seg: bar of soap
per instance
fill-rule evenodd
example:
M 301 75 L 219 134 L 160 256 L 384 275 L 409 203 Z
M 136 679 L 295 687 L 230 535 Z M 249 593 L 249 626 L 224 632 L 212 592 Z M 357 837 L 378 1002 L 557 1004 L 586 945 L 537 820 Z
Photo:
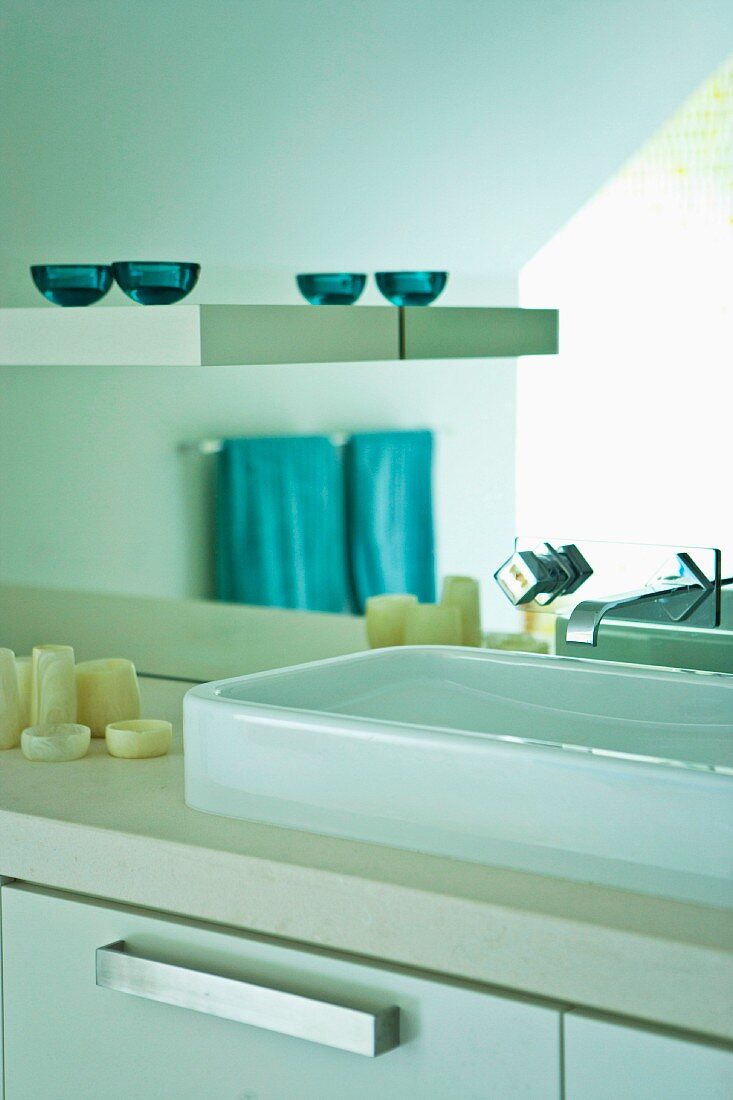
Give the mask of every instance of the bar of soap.
M 105 734 L 108 752 L 112 756 L 125 759 L 139 759 L 155 757 L 164 755 L 169 751 L 172 739 L 172 723 L 162 720 L 138 719 L 111 723 L 107 725 Z
M 36 726 L 27 728 L 21 733 L 21 749 L 26 758 L 33 761 L 58 762 L 72 761 L 85 756 L 89 748 L 91 737 L 90 727 L 74 723 L 61 723 L 62 724 Z
M 123 720 L 138 719 L 140 715 L 140 693 L 134 664 L 125 658 L 109 658 L 79 662 L 75 667 L 77 708 L 77 721 L 91 727 L 93 737 L 104 738 L 107 725 Z

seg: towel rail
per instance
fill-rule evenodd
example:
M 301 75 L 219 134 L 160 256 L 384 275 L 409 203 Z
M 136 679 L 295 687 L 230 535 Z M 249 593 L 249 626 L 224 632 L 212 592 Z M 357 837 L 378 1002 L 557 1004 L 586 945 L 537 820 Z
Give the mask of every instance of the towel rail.
M 224 440 L 211 438 L 190 442 L 184 442 L 180 444 L 177 449 L 182 453 L 195 452 L 202 454 L 213 454 L 218 453 L 224 448 Z M 333 445 L 337 447 L 343 447 L 347 441 L 348 437 L 348 433 L 330 433 L 328 437 Z
M 184 442 L 178 445 L 178 451 L 182 453 L 188 453 L 192 452 L 206 455 L 218 453 L 223 449 L 224 439 L 209 438 L 191 442 Z M 344 447 L 353 433 L 344 431 L 327 434 L 334 447 Z M 399 431 L 422 430 L 426 429 L 385 428 L 384 431 Z M 443 436 L 454 434 L 451 430 L 439 430 L 435 433 Z M 367 432 L 378 429 L 362 429 Z

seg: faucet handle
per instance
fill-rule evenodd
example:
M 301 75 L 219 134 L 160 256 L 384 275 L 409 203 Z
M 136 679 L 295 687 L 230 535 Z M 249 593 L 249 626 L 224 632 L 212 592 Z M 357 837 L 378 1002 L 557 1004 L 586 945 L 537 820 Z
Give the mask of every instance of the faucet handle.
M 660 603 L 672 622 L 682 622 L 690 618 L 700 605 L 716 592 L 716 578 L 710 579 L 688 552 L 680 551 L 667 561 L 648 583 L 648 588 L 660 590 Z M 717 588 L 721 585 L 718 579 Z
M 556 548 L 544 541 L 532 550 L 517 550 L 494 572 L 494 579 L 512 604 L 519 606 L 533 601 L 546 607 L 557 597 L 575 592 L 594 572 L 575 544 L 565 544 Z

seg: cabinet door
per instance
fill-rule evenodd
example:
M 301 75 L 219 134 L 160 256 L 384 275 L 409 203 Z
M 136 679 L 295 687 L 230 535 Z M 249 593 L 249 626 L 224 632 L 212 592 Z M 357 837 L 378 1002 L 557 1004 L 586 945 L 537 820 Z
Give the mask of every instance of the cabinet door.
M 7 1100 L 169 1100 L 408 1100 L 558 1100 L 560 1093 L 560 1015 L 552 1008 L 390 968 L 383 968 L 182 921 L 16 885 L 3 888 Z M 400 1045 L 374 1058 L 325 1045 L 343 1037 L 328 1026 L 316 1042 L 205 1013 L 207 993 L 221 977 L 271 990 L 276 1004 L 282 993 L 298 995 L 307 1008 L 324 1001 L 338 1014 L 339 1008 L 372 1012 L 398 1005 L 401 1024 Z M 156 992 L 143 971 L 134 981 L 136 995 L 97 985 L 96 951 L 122 940 L 133 965 L 177 968 L 182 1001 L 190 994 L 199 1010 L 149 999 Z
M 706 1045 L 646 1030 L 638 1029 L 572 1013 L 565 1017 L 565 1100 L 703 1100 L 731 1100 L 733 1096 L 733 1052 L 718 1046 Z

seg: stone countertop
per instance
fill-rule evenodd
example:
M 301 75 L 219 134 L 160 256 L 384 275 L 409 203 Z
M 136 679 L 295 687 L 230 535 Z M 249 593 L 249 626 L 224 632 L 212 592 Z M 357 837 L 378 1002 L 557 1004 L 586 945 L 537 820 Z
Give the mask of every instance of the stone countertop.
M 149 761 L 125 761 L 107 757 L 103 741 L 95 741 L 87 758 L 63 765 L 29 763 L 18 749 L 0 753 L 0 874 L 29 882 L 375 958 L 721 1038 L 733 1039 L 733 915 L 713 908 L 646 897 L 622 891 L 203 814 L 184 806 L 181 703 L 189 684 L 148 677 L 142 681 L 144 715 L 172 719 L 176 732 L 171 755 Z

